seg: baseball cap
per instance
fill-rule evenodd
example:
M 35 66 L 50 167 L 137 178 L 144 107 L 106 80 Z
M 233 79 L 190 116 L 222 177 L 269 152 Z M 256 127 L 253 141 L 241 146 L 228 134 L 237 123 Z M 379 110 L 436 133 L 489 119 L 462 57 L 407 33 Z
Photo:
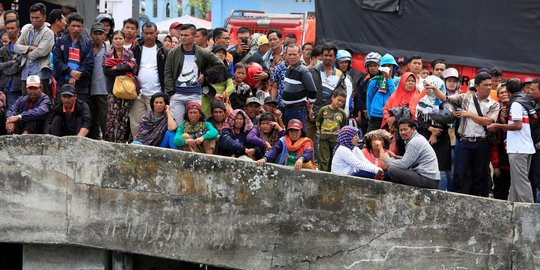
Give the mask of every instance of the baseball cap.
M 73 96 L 77 93 L 75 93 L 76 90 L 74 86 L 70 84 L 64 84 L 61 88 L 60 96 L 61 95 L 68 95 Z
M 303 125 L 301 121 L 297 119 L 291 119 L 288 124 L 287 130 L 288 129 L 294 129 L 301 130 L 303 129 Z
M 182 24 L 183 23 L 178 22 L 174 22 L 170 25 L 169 29 L 180 27 Z
M 212 49 L 212 53 L 216 53 L 216 52 L 221 50 L 225 52 L 226 55 L 227 53 L 227 51 L 225 46 L 221 45 L 216 45 L 218 46 L 214 46 Z
M 263 105 L 260 100 L 256 97 L 249 97 L 248 99 L 247 97 L 246 104 L 247 105 L 253 103 L 257 103 L 259 105 Z
M 270 96 L 266 97 L 264 100 L 264 104 L 268 104 L 273 103 L 277 105 L 278 103 L 277 99 L 274 98 Z
M 26 83 L 26 87 L 31 87 L 29 86 L 37 87 L 41 86 L 41 81 L 39 77 L 40 76 L 35 75 L 31 75 L 27 77 Z
M 94 32 L 103 32 L 104 34 L 105 30 L 103 24 L 101 22 L 97 22 L 93 24 L 91 28 L 91 33 Z
M 269 41 L 266 35 L 263 35 L 259 37 L 257 41 L 257 45 L 259 46 L 267 44 L 269 44 Z

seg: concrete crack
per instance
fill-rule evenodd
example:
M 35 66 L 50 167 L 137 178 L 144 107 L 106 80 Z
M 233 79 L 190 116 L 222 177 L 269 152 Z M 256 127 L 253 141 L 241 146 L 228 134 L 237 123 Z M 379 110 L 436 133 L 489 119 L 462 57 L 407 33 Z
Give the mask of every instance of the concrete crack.
M 366 243 L 346 250 L 340 250 L 328 255 L 321 255 L 317 256 L 313 259 L 311 259 L 307 258 L 300 261 L 300 262 L 304 263 L 308 263 L 310 264 L 315 263 L 320 260 L 333 257 L 343 253 L 343 254 L 353 252 L 361 248 L 369 245 L 374 241 L 387 234 L 398 230 L 402 228 L 395 228 L 397 229 L 393 229 L 385 231 L 376 236 L 371 239 Z

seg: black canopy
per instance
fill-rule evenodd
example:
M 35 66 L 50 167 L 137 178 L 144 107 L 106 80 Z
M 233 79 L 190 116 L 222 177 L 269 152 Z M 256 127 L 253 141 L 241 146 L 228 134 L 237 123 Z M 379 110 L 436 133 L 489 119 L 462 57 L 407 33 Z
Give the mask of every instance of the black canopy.
M 340 48 L 347 48 L 357 53 L 365 53 L 376 51 L 382 54 L 389 53 L 395 56 L 406 56 L 419 55 L 428 60 L 442 58 L 453 64 L 481 67 L 491 67 L 496 66 L 504 70 L 525 73 L 540 74 L 540 1 L 536 0 L 451 0 L 341 0 L 337 1 L 323 0 L 316 0 L 316 30 L 317 42 L 336 44 Z

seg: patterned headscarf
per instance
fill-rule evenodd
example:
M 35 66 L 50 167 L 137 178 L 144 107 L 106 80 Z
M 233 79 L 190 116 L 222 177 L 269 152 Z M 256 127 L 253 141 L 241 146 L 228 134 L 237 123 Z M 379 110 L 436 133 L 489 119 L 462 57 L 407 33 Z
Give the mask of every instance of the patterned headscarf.
M 243 115 L 244 117 L 244 128 L 243 132 L 248 133 L 253 127 L 253 126 L 252 122 L 248 116 L 244 111 L 240 109 L 236 109 L 231 112 L 225 120 L 224 124 L 223 125 L 223 129 L 230 129 L 234 131 L 234 126 L 236 117 L 239 113 Z
M 348 148 L 352 150 L 355 147 L 352 143 L 352 139 L 354 136 L 358 136 L 358 130 L 356 127 L 350 126 L 344 126 L 344 127 L 340 129 L 337 139 L 337 143 L 334 149 L 333 150 L 334 155 L 337 149 L 340 145 Z

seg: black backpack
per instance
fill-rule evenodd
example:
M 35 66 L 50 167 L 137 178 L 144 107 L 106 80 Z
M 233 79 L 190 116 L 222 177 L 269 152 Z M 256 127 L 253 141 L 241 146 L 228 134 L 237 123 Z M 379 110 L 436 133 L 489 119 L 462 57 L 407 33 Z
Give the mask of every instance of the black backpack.
M 517 102 L 523 106 L 526 110 L 528 114 L 530 127 L 531 131 L 531 136 L 536 149 L 538 152 L 540 149 L 540 122 L 538 116 L 540 113 L 540 104 L 536 104 L 529 98 L 523 93 L 514 94 L 510 102 L 509 106 L 510 108 L 513 102 Z

